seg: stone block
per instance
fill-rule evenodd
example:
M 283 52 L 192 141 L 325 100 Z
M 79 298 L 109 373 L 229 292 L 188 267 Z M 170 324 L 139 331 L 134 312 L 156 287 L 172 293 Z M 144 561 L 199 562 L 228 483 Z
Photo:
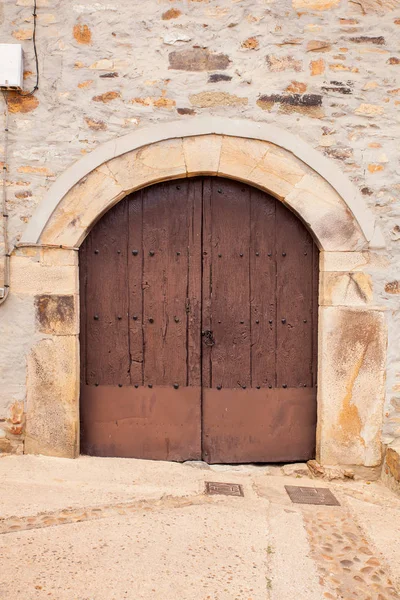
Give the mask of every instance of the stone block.
M 321 307 L 319 313 L 318 393 L 317 458 L 322 465 L 354 465 L 375 466 L 380 464 L 382 459 L 381 437 L 383 405 L 385 394 L 385 368 L 387 335 L 384 313 L 378 310 L 338 307 Z
M 91 224 L 107 207 L 111 206 L 125 195 L 122 188 L 105 164 L 91 172 L 77 183 L 65 196 L 51 218 L 41 239 L 41 243 L 57 244 L 72 247 L 77 247 L 85 236 L 87 229 Z
M 167 140 L 154 145 L 146 146 L 140 148 L 134 152 L 123 155 L 112 160 L 107 163 L 108 167 L 119 187 L 128 193 L 143 186 L 165 180 L 186 177 L 186 166 L 183 148 L 182 139 L 177 139 Z M 98 200 L 101 204 L 103 212 L 106 206 L 107 199 L 104 193 L 103 197 Z
M 263 157 L 271 146 L 271 145 L 261 141 L 246 139 L 241 139 L 227 136 L 223 136 L 218 174 L 221 176 L 225 176 L 244 181 L 248 181 L 250 173 Z
M 39 101 L 36 96 L 32 95 L 22 96 L 20 93 L 12 91 L 8 91 L 7 95 L 7 99 L 8 109 L 10 113 L 27 113 L 31 112 L 36 109 L 39 105 Z
M 77 295 L 57 295 L 43 294 L 35 297 L 35 305 L 37 329 L 42 333 L 56 335 L 74 335 L 79 333 L 79 322 L 78 299 Z
M 27 410 L 25 448 L 26 453 L 40 454 L 73 458 L 79 454 L 79 442 L 78 438 L 79 424 L 79 345 L 77 336 L 60 336 L 42 340 L 33 347 L 28 359 L 27 398 Z
M 348 251 L 361 250 L 368 244 L 360 229 L 355 223 L 354 217 L 339 195 L 327 182 L 313 175 L 307 175 L 298 182 L 292 191 L 285 197 L 285 201 L 302 219 L 312 230 L 323 249 L 329 251 Z
M 364 306 L 371 303 L 373 299 L 372 279 L 370 275 L 360 272 L 350 272 L 346 273 L 333 271 L 321 273 L 319 291 L 319 304 L 323 306 Z
M 22 256 L 11 256 L 11 285 L 13 294 L 30 295 L 34 296 L 40 294 L 74 294 L 78 293 L 78 274 L 75 266 L 45 266 L 28 257 Z
M 382 472 L 382 481 L 391 490 L 400 495 L 400 441 L 395 441 L 387 447 Z
M 389 262 L 387 256 L 369 251 L 359 252 L 332 252 L 320 251 L 320 271 L 333 272 L 344 272 L 373 271 L 385 269 L 389 266 Z
M 341 0 L 292 0 L 292 5 L 295 10 L 303 11 L 306 10 L 319 10 L 317 11 L 327 10 L 338 7 Z
M 298 72 L 302 70 L 303 65 L 301 60 L 296 60 L 292 55 L 282 56 L 271 55 L 267 55 L 266 60 L 268 67 L 271 72 L 294 71 Z
M 71 266 L 78 267 L 78 254 L 77 250 L 73 250 L 62 248 L 54 248 L 44 247 L 40 249 L 40 261 L 43 266 Z
M 73 35 L 75 39 L 79 44 L 83 45 L 87 45 L 91 43 L 92 37 L 90 28 L 85 24 L 76 24 L 73 28 Z
M 208 175 L 217 175 L 220 158 L 222 141 L 222 136 L 212 135 L 207 136 L 191 137 L 183 138 L 183 150 L 185 159 L 187 174 L 188 176 L 201 174 Z
M 254 140 L 249 140 L 224 136 L 221 149 L 221 156 L 218 174 L 222 176 L 226 176 L 245 181 L 251 182 L 257 186 L 262 188 L 276 197 L 282 199 L 293 190 L 294 185 L 302 179 L 308 171 L 307 167 L 290 153 L 271 144 Z
M 306 175 L 309 170 L 307 166 L 288 152 L 275 146 L 271 145 L 268 150 L 257 164 L 255 164 L 251 175 L 252 182 L 256 185 L 271 191 L 272 195 L 282 200 L 290 194 L 294 188 Z
M 230 59 L 226 54 L 218 53 L 211 53 L 208 49 L 200 48 L 192 48 L 194 49 L 183 50 L 171 52 L 169 55 L 169 68 L 174 70 L 195 71 L 207 71 L 224 70 L 230 65 Z
M 218 92 L 206 91 L 190 95 L 189 100 L 193 106 L 201 108 L 207 108 L 221 106 L 244 106 L 248 104 L 248 98 L 239 96 L 225 92 Z

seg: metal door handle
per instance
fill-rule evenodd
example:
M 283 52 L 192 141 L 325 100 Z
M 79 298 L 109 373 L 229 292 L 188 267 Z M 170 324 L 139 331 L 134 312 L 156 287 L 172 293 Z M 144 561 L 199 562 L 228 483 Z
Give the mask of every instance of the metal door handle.
M 213 336 L 213 332 L 210 330 L 205 330 L 203 331 L 202 332 L 202 336 L 204 337 L 204 341 L 205 345 L 211 347 L 214 345 L 215 345 L 215 340 Z

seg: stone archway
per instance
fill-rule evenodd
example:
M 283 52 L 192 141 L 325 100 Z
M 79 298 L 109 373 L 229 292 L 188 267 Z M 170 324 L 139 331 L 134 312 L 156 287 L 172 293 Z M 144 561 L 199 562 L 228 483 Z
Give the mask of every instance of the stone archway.
M 33 217 L 21 242 L 21 246 L 41 245 L 47 262 L 41 262 L 34 294 L 36 303 L 42 301 L 42 330 L 48 335 L 33 346 L 28 363 L 28 397 L 26 451 L 74 457 L 79 453 L 78 381 L 79 377 L 77 249 L 96 220 L 128 193 L 160 181 L 198 175 L 214 175 L 237 179 L 266 191 L 283 202 L 303 220 L 313 234 L 321 250 L 320 289 L 317 458 L 324 464 L 345 464 L 374 466 L 381 462 L 381 436 L 386 340 L 383 311 L 374 305 L 371 279 L 368 273 L 369 250 L 382 247 L 382 237 L 372 214 L 366 207 L 349 180 L 332 164 L 297 138 L 277 128 L 257 123 L 219 119 L 199 120 L 186 125 L 170 123 L 151 127 L 104 145 L 71 167 L 53 186 Z M 64 268 L 71 280 L 71 293 L 58 293 L 54 272 Z M 60 306 L 64 306 L 64 318 L 56 318 Z M 20 262 L 28 257 L 17 256 Z

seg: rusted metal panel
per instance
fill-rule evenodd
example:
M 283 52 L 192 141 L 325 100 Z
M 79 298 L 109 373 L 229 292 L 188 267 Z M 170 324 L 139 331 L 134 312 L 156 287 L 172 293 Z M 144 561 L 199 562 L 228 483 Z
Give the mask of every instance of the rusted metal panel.
M 201 387 L 180 387 L 176 389 L 172 386 L 137 387 L 127 386 L 82 386 L 81 391 L 81 447 L 83 453 L 91 455 L 178 461 L 201 459 Z
M 298 504 L 318 505 L 335 506 L 340 506 L 339 502 L 333 494 L 328 488 L 303 487 L 301 486 L 284 486 L 292 502 Z
M 307 460 L 313 457 L 315 452 L 316 406 L 316 390 L 311 388 L 245 389 L 217 389 L 203 388 L 203 460 L 210 463 L 283 462 L 288 461 Z
M 242 497 L 244 496 L 243 487 L 242 485 L 233 483 L 217 482 L 205 482 L 205 493 L 208 495 L 224 495 Z

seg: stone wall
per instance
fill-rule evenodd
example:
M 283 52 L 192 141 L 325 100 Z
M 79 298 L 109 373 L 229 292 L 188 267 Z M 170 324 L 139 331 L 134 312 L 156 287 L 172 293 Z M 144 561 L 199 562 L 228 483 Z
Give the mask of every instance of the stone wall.
M 367 270 L 372 281 L 367 291 L 369 305 L 383 307 L 389 331 L 383 442 L 388 443 L 400 435 L 400 207 L 399 165 L 396 152 L 400 131 L 399 117 L 400 103 L 400 2 L 396 0 L 181 0 L 124 0 L 91 2 L 38 0 L 37 39 L 40 75 L 39 90 L 31 96 L 8 93 L 9 123 L 6 175 L 10 236 L 13 244 L 17 244 L 34 211 L 53 182 L 74 162 L 106 141 L 148 125 L 180 119 L 183 123 L 197 116 L 222 116 L 274 124 L 295 134 L 339 166 L 355 184 L 378 219 L 388 249 L 377 253 Z M 66 323 L 66 332 L 52 331 L 52 322 L 76 300 L 76 254 L 72 250 L 61 267 L 59 259 L 52 263 L 55 250 L 19 248 L 13 256 L 10 298 L 0 308 L 1 349 L 0 361 L 0 449 L 21 451 L 27 402 L 40 403 L 44 425 L 54 409 L 48 397 L 32 398 L 26 390 L 27 372 L 34 380 L 37 355 L 42 365 L 46 355 L 51 365 L 53 353 L 77 342 L 76 323 Z M 31 90 L 36 79 L 32 43 L 32 0 L 6 0 L 0 12 L 2 42 L 22 42 L 25 54 L 25 87 Z M 64 394 L 63 386 L 73 386 L 76 365 L 59 365 L 67 379 L 55 382 L 51 398 Z M 32 304 L 29 282 L 33 282 L 37 300 Z M 4 132 L 0 140 L 0 162 L 4 154 Z M 333 291 L 335 282 L 325 279 L 324 286 Z M 56 305 L 47 295 L 59 295 Z

